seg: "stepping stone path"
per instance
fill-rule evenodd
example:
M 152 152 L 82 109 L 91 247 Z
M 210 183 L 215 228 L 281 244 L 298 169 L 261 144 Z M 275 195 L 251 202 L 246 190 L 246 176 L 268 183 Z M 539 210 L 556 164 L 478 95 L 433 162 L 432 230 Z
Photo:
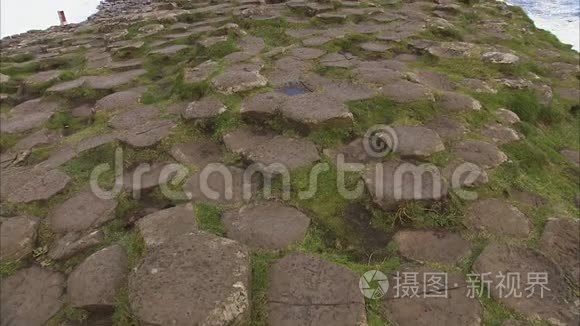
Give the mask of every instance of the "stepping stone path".
M 254 248 L 268 249 L 272 250 L 283 249 L 304 239 L 310 220 L 306 215 L 294 208 L 285 206 L 276 202 L 267 202 L 243 207 L 239 209 L 225 213 L 222 219 L 225 226 L 227 237 L 235 240 Z
M 308 128 L 335 126 L 338 127 L 351 125 L 353 121 L 353 115 L 348 110 L 345 104 L 334 98 L 323 93 L 308 93 L 290 97 L 285 100 L 280 107 L 280 111 L 284 117 Z
M 130 110 L 136 108 L 140 106 L 139 102 L 143 92 L 141 89 L 132 89 L 130 90 L 117 92 L 104 97 L 97 101 L 94 107 L 95 111 L 105 111 L 109 112 L 122 109 L 123 110 Z
M 470 229 L 477 231 L 486 232 L 498 236 L 508 236 L 514 238 L 528 238 L 532 229 L 532 225 L 528 218 L 518 209 L 505 201 L 497 199 L 482 199 L 468 206 L 466 210 L 464 223 Z
M 442 231 L 399 231 L 393 238 L 394 242 L 397 247 L 400 254 L 405 258 L 417 261 L 423 261 L 434 262 L 452 265 L 460 262 L 471 254 L 471 246 L 469 241 L 463 239 L 459 234 Z
M 13 275 L 2 279 L 1 284 L 0 299 L 0 310 L 2 313 L 0 316 L 0 324 L 5 325 L 44 325 L 51 317 L 57 313 L 64 303 L 64 296 L 66 280 L 64 276 L 60 273 L 45 270 L 35 265 L 31 267 L 22 269 Z
M 116 303 L 117 292 L 125 284 L 128 271 L 128 264 L 127 255 L 124 249 L 119 245 L 115 245 L 102 249 L 91 255 L 73 270 L 67 281 L 67 292 L 70 298 L 71 304 L 76 307 L 92 310 L 105 309 L 111 309 Z
M 163 139 L 171 134 L 175 126 L 175 122 L 168 120 L 152 120 L 143 124 L 137 125 L 130 129 L 118 135 L 118 139 L 132 147 L 137 148 L 144 148 L 153 146 L 159 143 Z
M 249 317 L 250 309 L 250 257 L 246 248 L 234 241 L 203 233 L 191 233 L 179 236 L 147 251 L 142 262 L 129 276 L 129 303 L 134 316 L 140 323 L 156 325 L 181 324 L 200 324 L 206 322 L 221 325 L 241 323 Z
M 19 216 L 2 220 L 0 226 L 0 237 L 2 240 L 2 245 L 0 249 L 0 260 L 1 262 L 23 259 L 31 255 L 35 246 L 37 235 L 37 231 L 39 224 L 39 220 L 37 217 L 25 216 Z
M 185 205 L 183 206 L 178 206 L 162 210 L 148 215 L 142 218 L 137 221 L 137 228 L 142 236 L 147 247 L 152 247 L 160 245 L 173 239 L 181 235 L 193 233 L 197 230 L 197 224 L 192 205 Z
M 85 231 L 92 228 L 96 228 L 114 218 L 114 213 L 117 203 L 114 199 L 103 199 L 94 194 L 92 190 L 90 188 L 83 190 L 54 209 L 50 214 L 50 225 L 54 232 L 59 233 L 64 233 L 80 231 Z
M 286 256 L 275 262 L 270 269 L 270 282 L 267 295 L 268 309 L 268 324 L 273 325 L 307 325 L 311 324 L 322 325 L 362 325 L 367 324 L 364 300 L 358 285 L 358 276 L 346 268 L 306 254 L 294 253 Z
M 563 218 L 553 218 L 549 219 L 544 229 L 541 239 L 540 250 L 544 252 L 549 257 L 553 259 L 567 274 L 569 279 L 578 286 L 580 281 L 580 259 L 577 257 L 580 250 L 580 225 L 578 219 Z
M 527 289 L 523 286 L 519 290 L 521 297 L 504 295 L 506 290 L 496 286 L 490 286 L 490 292 L 492 297 L 510 309 L 531 319 L 540 318 L 556 325 L 572 325 L 578 323 L 578 316 L 574 314 L 575 308 L 573 303 L 575 299 L 572 294 L 572 290 L 566 282 L 561 270 L 551 259 L 536 251 L 503 244 L 490 244 L 483 251 L 473 265 L 474 272 L 480 274 L 489 273 L 486 278 L 496 284 L 501 281 L 500 274 L 514 273 L 519 274 L 522 284 L 526 284 L 530 279 L 530 273 L 543 273 L 546 282 L 542 283 L 548 290 L 541 291 L 539 286 Z

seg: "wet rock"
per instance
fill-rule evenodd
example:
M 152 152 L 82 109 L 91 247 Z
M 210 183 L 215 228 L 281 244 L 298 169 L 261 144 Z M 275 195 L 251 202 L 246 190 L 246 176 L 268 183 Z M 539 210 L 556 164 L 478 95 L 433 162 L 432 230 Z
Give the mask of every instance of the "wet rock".
M 540 250 L 553 259 L 566 273 L 569 279 L 578 286 L 580 281 L 580 260 L 577 253 L 580 252 L 580 225 L 577 219 L 561 217 L 563 218 L 549 218 L 545 227 L 541 239 Z
M 172 240 L 180 235 L 189 234 L 197 231 L 197 224 L 192 205 L 183 205 L 162 210 L 148 215 L 138 220 L 136 224 L 139 231 L 142 236 L 147 247 L 152 247 L 157 246 Z
M 105 239 L 104 232 L 97 230 L 84 235 L 79 232 L 71 232 L 56 240 L 48 252 L 49 257 L 54 260 L 66 260 L 84 251 L 94 247 L 102 243 Z
M 413 201 L 427 202 L 439 200 L 447 196 L 447 188 L 443 179 L 439 171 L 432 166 L 422 165 L 417 165 L 406 162 L 394 161 L 389 161 L 384 163 L 372 164 L 368 166 L 363 177 L 367 188 L 372 197 L 374 202 L 384 209 L 389 210 L 395 209 L 404 202 Z
M 345 104 L 332 97 L 323 94 L 315 93 L 308 93 L 300 95 L 289 97 L 282 104 L 280 110 L 283 116 L 304 126 L 310 128 L 328 126 L 338 126 L 351 125 L 353 121 L 353 115 L 348 110 Z
M 311 323 L 319 325 L 366 325 L 366 315 L 364 307 L 364 300 L 358 286 L 358 276 L 344 267 L 302 253 L 295 253 L 286 256 L 273 264 L 270 270 L 270 286 L 268 290 L 268 317 L 270 325 L 303 325 Z M 340 283 L 340 287 L 333 286 Z
M 189 104 L 182 114 L 182 118 L 189 120 L 199 120 L 212 119 L 217 117 L 223 113 L 226 112 L 227 108 L 221 101 L 216 98 L 210 97 L 205 97 L 197 101 L 193 102 Z
M 515 238 L 527 238 L 530 234 L 532 227 L 531 223 L 527 217 L 518 209 L 507 202 L 499 199 L 482 199 L 469 205 L 466 211 L 464 224 L 470 229 L 478 231 L 485 232 L 498 236 L 503 236 Z
M 143 261 L 129 277 L 129 302 L 132 311 L 139 322 L 154 325 L 210 323 L 220 325 L 243 323 L 249 316 L 249 298 L 250 262 L 248 250 L 236 242 L 203 233 L 193 233 L 179 236 L 148 251 Z
M 450 113 L 463 112 L 481 111 L 481 106 L 480 102 L 474 99 L 469 96 L 457 93 L 450 92 L 446 92 L 439 95 L 437 99 L 437 105 L 443 110 Z
M 389 278 L 393 284 L 403 284 L 407 282 L 414 282 L 410 278 L 416 275 L 419 288 L 416 295 L 409 293 L 405 295 L 403 290 L 397 291 L 391 287 L 381 302 L 380 311 L 383 318 L 399 325 L 419 326 L 440 325 L 460 326 L 469 325 L 480 325 L 483 318 L 483 309 L 476 298 L 467 296 L 468 290 L 463 275 L 455 273 L 445 273 L 439 270 L 422 267 L 407 267 L 401 269 L 396 275 Z M 439 276 L 444 277 L 441 273 L 445 274 L 447 278 L 440 284 L 429 285 L 421 280 Z M 398 282 L 393 278 L 399 276 Z
M 248 91 L 260 87 L 266 86 L 268 80 L 263 76 L 260 73 L 262 66 L 261 64 L 239 64 L 237 65 L 233 65 L 229 67 L 222 73 L 212 80 L 212 84 L 219 91 L 226 94 L 229 94 Z
M 468 257 L 471 251 L 471 246 L 469 241 L 463 239 L 459 234 L 442 231 L 400 231 L 396 233 L 393 239 L 401 255 L 408 259 L 420 261 L 436 262 L 447 264 L 456 264 Z
M 520 58 L 519 57 L 515 55 L 510 53 L 494 52 L 487 52 L 482 55 L 482 60 L 485 62 L 496 64 L 515 64 L 515 63 L 519 62 Z
M 259 248 L 273 250 L 283 249 L 304 239 L 307 230 L 311 220 L 301 212 L 294 208 L 285 206 L 276 202 L 267 202 L 243 207 L 239 210 L 235 210 L 225 213 L 222 219 L 225 226 L 227 237 L 240 242 L 254 248 Z
M 396 139 L 394 139 L 394 151 L 403 157 L 428 157 L 435 153 L 445 150 L 445 147 L 438 134 L 432 130 L 424 127 L 416 126 L 403 126 L 399 127 L 394 127 L 393 129 L 395 133 Z M 391 137 L 391 135 L 381 135 L 381 137 Z M 390 139 L 386 139 L 388 143 Z
M 486 137 L 496 144 L 501 145 L 517 141 L 521 139 L 519 134 L 513 129 L 509 127 L 499 124 L 493 124 L 485 127 L 481 132 L 482 136 Z
M 562 270 L 555 265 L 549 258 L 536 251 L 503 244 L 492 244 L 487 246 L 475 262 L 473 268 L 474 272 L 480 274 L 487 274 L 486 278 L 496 284 L 501 281 L 500 274 L 505 275 L 511 273 L 519 274 L 521 285 L 533 280 L 533 273 L 539 273 L 545 275 L 545 282 L 541 283 L 550 291 L 541 288 L 541 286 L 532 284 L 534 292 L 527 286 L 520 287 L 518 292 L 522 293 L 521 297 L 505 294 L 510 290 L 497 286 L 490 286 L 491 297 L 514 311 L 531 319 L 541 319 L 555 325 L 575 325 L 578 321 L 578 316 L 574 315 L 573 298 L 571 291 L 562 274 Z
M 67 280 L 67 289 L 71 304 L 76 307 L 92 310 L 112 310 L 116 302 L 116 297 L 119 290 L 125 283 L 128 271 L 128 259 L 124 249 L 119 245 L 114 245 L 98 251 L 91 255 L 75 268 Z
M 37 236 L 37 231 L 39 224 L 39 220 L 37 217 L 27 216 L 20 216 L 16 217 L 13 217 L 0 222 L 0 237 L 2 240 L 2 245 L 0 249 L 0 261 L 8 261 L 24 259 L 30 255 L 34 249 Z
M 446 116 L 439 116 L 428 122 L 425 126 L 426 127 L 434 131 L 445 141 L 456 140 L 460 138 L 466 134 L 467 130 L 466 126 L 462 123 L 450 117 Z
M 407 103 L 419 101 L 433 101 L 433 94 L 425 87 L 419 84 L 411 82 L 404 80 L 400 80 L 400 81 L 388 84 L 384 86 L 381 91 L 382 95 L 383 95 L 398 103 Z
M 108 221 L 114 218 L 114 211 L 116 207 L 116 200 L 100 198 L 89 188 L 83 190 L 54 209 L 50 214 L 50 223 L 53 230 L 58 233 L 65 233 L 79 231 L 83 231 L 98 227 Z
M 580 166 L 580 152 L 575 150 L 569 149 L 564 149 L 560 151 L 560 154 L 569 162 L 575 166 Z
M 58 170 L 51 170 L 47 171 L 43 170 L 28 171 L 29 170 L 12 173 L 7 175 L 3 175 L 2 185 L 0 186 L 2 190 L 1 195 L 2 199 L 12 203 L 28 203 L 48 199 L 60 192 L 68 185 L 70 178 L 64 173 Z
M 498 121 L 503 124 L 506 125 L 512 125 L 516 123 L 520 122 L 520 120 L 519 116 L 515 113 L 511 111 L 504 108 L 499 108 L 501 109 L 496 110 L 495 114 Z
M 507 157 L 496 145 L 480 141 L 472 140 L 466 140 L 454 146 L 453 151 L 454 155 L 468 162 L 473 163 L 485 169 L 496 167 L 508 160 Z
M 173 146 L 170 151 L 171 156 L 180 163 L 195 166 L 201 169 L 211 163 L 223 163 L 224 157 L 224 153 L 221 145 L 212 141 L 201 139 L 203 140 L 198 140 Z
M 222 164 L 210 164 L 201 171 L 192 175 L 186 182 L 183 187 L 187 197 L 195 202 L 205 202 L 223 204 L 238 204 L 244 201 L 251 199 L 256 189 L 255 179 L 249 175 L 245 175 L 245 171 L 238 168 L 226 166 Z
M 61 273 L 44 270 L 37 266 L 33 265 L 32 267 L 20 270 L 14 275 L 2 279 L 0 295 L 0 310 L 2 313 L 0 316 L 0 324 L 5 325 L 44 325 L 53 315 L 57 313 L 64 303 L 65 278 Z

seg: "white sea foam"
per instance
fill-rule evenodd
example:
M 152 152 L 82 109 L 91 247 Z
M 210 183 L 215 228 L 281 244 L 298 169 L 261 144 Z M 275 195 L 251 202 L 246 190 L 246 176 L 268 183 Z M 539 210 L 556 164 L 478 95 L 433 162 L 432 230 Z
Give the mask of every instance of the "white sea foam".
M 580 51 L 580 1 L 576 0 L 550 0 L 546 1 L 538 0 L 508 0 L 507 2 L 512 5 L 521 6 L 535 23 L 537 27 L 550 31 L 560 39 L 563 43 L 572 45 L 576 51 Z

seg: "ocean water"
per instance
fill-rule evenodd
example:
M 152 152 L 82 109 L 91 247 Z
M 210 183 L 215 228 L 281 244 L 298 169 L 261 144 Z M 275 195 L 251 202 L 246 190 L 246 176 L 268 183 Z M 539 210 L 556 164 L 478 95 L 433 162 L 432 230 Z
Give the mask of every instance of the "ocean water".
M 537 27 L 550 31 L 559 38 L 561 42 L 572 45 L 576 51 L 580 51 L 580 0 L 508 0 L 507 3 L 522 7 L 525 11 L 535 23 Z

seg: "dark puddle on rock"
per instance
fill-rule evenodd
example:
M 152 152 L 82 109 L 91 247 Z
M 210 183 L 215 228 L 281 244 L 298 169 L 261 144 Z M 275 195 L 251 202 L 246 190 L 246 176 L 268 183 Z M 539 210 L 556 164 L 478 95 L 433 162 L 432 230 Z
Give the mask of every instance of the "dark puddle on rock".
M 288 96 L 295 96 L 313 92 L 312 91 L 312 90 L 302 82 L 293 82 L 285 85 L 278 90 Z

